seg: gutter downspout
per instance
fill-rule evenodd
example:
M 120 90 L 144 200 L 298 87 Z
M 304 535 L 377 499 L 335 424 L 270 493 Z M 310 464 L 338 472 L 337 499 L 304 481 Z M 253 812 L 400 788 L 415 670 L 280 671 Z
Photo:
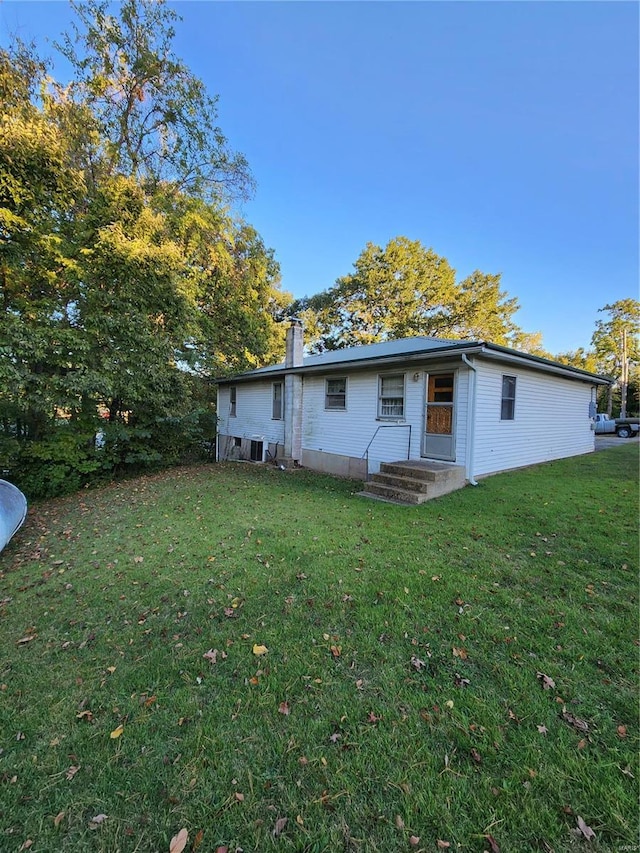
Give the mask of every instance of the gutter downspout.
M 469 378 L 469 406 L 467 420 L 467 448 L 465 474 L 470 485 L 477 486 L 478 482 L 473 478 L 475 434 L 476 406 L 476 381 L 477 369 L 474 365 L 467 357 L 465 353 L 461 353 L 462 360 L 471 371 Z

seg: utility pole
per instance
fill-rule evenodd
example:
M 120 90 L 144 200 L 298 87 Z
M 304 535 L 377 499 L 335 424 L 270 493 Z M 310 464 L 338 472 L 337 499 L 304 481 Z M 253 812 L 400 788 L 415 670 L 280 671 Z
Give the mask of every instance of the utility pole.
M 627 331 L 625 328 L 622 332 L 622 346 L 621 383 L 621 405 L 620 418 L 627 418 L 627 397 L 629 373 L 629 363 L 627 347 Z

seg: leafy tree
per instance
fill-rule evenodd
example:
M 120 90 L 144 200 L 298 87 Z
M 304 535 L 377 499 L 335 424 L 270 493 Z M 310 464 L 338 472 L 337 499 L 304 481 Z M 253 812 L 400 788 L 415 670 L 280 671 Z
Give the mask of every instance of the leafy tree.
M 0 89 L 5 107 L 0 124 L 0 463 L 33 496 L 77 487 L 93 476 L 127 467 L 172 462 L 191 446 L 197 446 L 213 428 L 210 375 L 266 363 L 285 348 L 275 316 L 291 300 L 280 290 L 278 265 L 253 228 L 234 218 L 221 199 L 248 183 L 242 159 L 230 155 L 212 123 L 211 102 L 169 51 L 172 16 L 161 3 L 127 0 L 119 22 L 106 15 L 106 7 L 93 2 L 79 8 L 87 28 L 88 52 L 76 66 L 80 78 L 65 87 L 47 78 L 45 66 L 22 44 L 0 53 Z M 109 83 L 99 69 L 108 67 L 107 55 L 114 60 Z M 135 89 L 141 95 L 125 109 L 123 101 Z M 168 107 L 169 96 L 194 100 Z M 130 47 L 124 35 L 135 31 L 137 40 Z M 142 117 L 137 107 L 147 101 L 150 110 Z M 180 140 L 193 131 L 188 145 Z
M 117 16 L 110 14 L 109 0 L 88 0 L 84 2 L 71 2 L 79 21 L 58 47 L 74 68 L 75 78 L 68 90 L 71 99 L 89 109 L 95 121 L 101 143 L 95 154 L 110 173 L 124 173 L 152 186 L 167 180 L 181 190 L 206 198 L 249 194 L 254 184 L 245 158 L 229 149 L 226 138 L 217 124 L 217 99 L 208 95 L 203 84 L 173 52 L 174 25 L 179 16 L 161 0 L 123 0 Z
M 627 356 L 632 366 L 640 366 L 640 342 L 638 337 L 640 333 L 640 301 L 629 298 L 606 305 L 598 310 L 609 315 L 607 320 L 598 320 L 591 342 L 595 352 L 598 365 L 601 372 L 609 375 L 619 381 L 622 371 L 623 347 L 623 337 L 626 333 Z
M 573 351 L 569 351 L 557 354 L 554 358 L 558 362 L 590 372 L 595 373 L 599 373 L 599 368 L 597 358 L 595 352 L 591 350 L 586 350 L 581 347 Z
M 501 289 L 501 279 L 499 274 L 486 274 L 477 270 L 460 283 L 452 311 L 453 328 L 449 333 L 452 337 L 469 338 L 480 340 L 487 340 L 497 344 L 514 345 L 513 337 L 519 330 L 511 318 L 518 309 L 519 305 L 517 298 L 509 298 L 507 293 Z
M 599 372 L 609 376 L 615 381 L 615 386 L 609 389 L 607 398 L 599 400 L 599 406 L 610 414 L 614 411 L 619 412 L 622 404 L 622 385 L 627 382 L 627 396 L 626 407 L 628 411 L 638 411 L 638 389 L 640 382 L 640 302 L 630 297 L 607 305 L 598 310 L 608 315 L 607 320 L 598 320 L 591 342 L 594 349 Z
M 354 264 L 354 272 L 339 279 L 333 287 L 317 295 L 296 301 L 289 310 L 303 318 L 314 350 L 331 349 L 419 335 L 459 339 L 466 338 L 484 339 L 508 344 L 519 330 L 511 318 L 518 308 L 518 302 L 500 289 L 500 275 L 491 275 L 476 271 L 458 285 L 455 280 L 455 272 L 446 259 L 437 255 L 433 250 L 405 237 L 396 237 L 383 248 L 369 242 Z
M 541 332 L 525 332 L 519 329 L 514 329 L 508 345 L 522 352 L 544 358 L 552 359 L 556 358 L 543 346 L 543 337 Z

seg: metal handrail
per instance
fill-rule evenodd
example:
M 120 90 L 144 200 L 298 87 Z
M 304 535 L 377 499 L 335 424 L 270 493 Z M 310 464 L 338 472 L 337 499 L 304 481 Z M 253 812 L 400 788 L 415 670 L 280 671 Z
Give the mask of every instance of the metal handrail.
M 371 446 L 378 433 L 381 429 L 396 428 L 409 428 L 407 455 L 407 460 L 410 460 L 412 424 L 408 423 L 397 423 L 395 424 L 384 424 L 378 425 L 365 450 L 361 456 L 361 458 L 366 460 L 366 464 L 367 468 L 366 473 L 367 481 L 368 479 L 368 469 L 369 449 Z

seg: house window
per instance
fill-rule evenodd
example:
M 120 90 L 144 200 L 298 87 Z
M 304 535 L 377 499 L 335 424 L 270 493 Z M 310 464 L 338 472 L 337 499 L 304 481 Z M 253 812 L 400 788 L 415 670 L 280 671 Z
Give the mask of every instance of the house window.
M 272 386 L 272 419 L 277 420 L 281 420 L 283 416 L 283 405 L 282 382 L 275 382 Z
M 501 420 L 514 420 L 515 410 L 516 382 L 516 377 L 504 375 L 502 379 L 501 416 Z
M 230 386 L 229 390 L 230 410 L 230 416 L 236 417 L 236 386 Z
M 338 378 L 336 379 L 327 379 L 325 386 L 325 410 L 346 410 L 346 386 L 347 382 L 346 378 Z
M 402 418 L 404 415 L 404 374 L 379 376 L 378 418 Z

